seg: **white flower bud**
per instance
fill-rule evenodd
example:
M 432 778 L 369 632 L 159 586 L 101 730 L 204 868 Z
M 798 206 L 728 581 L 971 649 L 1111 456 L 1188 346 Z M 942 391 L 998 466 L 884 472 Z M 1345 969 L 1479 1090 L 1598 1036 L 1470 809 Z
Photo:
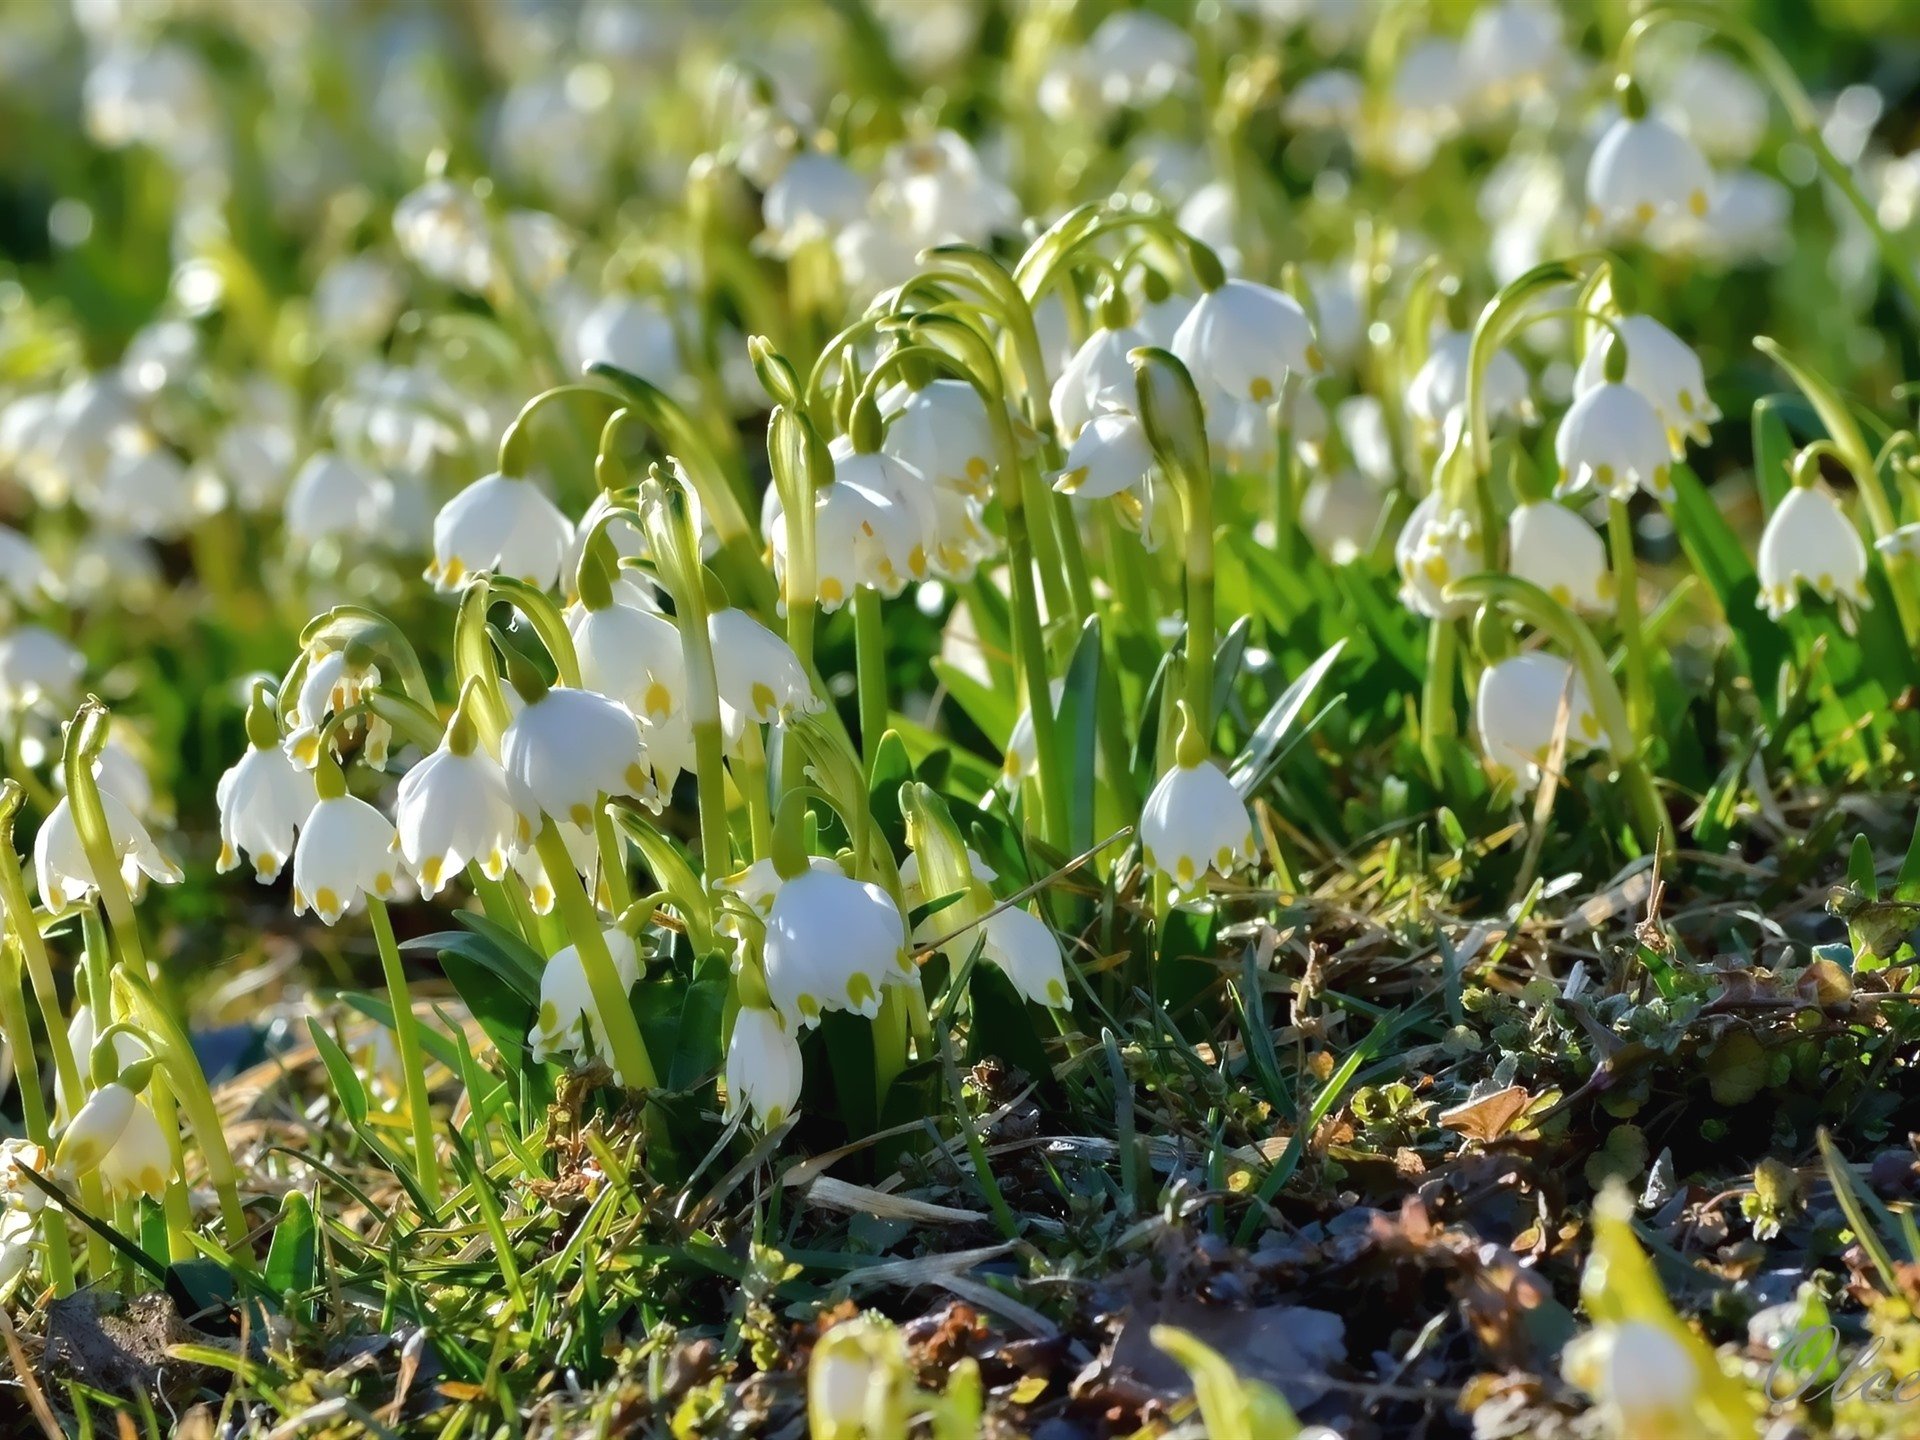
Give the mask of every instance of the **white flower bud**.
M 729 1043 L 725 1073 L 728 1114 L 747 1111 L 762 1130 L 774 1130 L 793 1113 L 799 1101 L 803 1077 L 802 1057 L 797 1039 L 774 1009 L 748 1005 L 739 1009 Z
M 1537 787 L 1559 729 L 1563 703 L 1568 714 L 1565 726 L 1567 754 L 1575 754 L 1599 742 L 1602 731 L 1581 676 L 1565 659 L 1536 650 L 1505 659 L 1483 670 L 1476 694 L 1476 722 L 1483 751 L 1497 772 L 1513 777 L 1523 791 Z

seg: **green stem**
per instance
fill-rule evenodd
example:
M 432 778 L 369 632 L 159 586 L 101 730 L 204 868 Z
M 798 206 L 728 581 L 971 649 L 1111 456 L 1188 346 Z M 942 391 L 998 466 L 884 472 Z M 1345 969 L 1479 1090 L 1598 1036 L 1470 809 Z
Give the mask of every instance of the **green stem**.
M 855 624 L 857 687 L 861 744 L 868 779 L 872 776 L 880 744 L 886 731 L 889 709 L 884 622 L 881 597 L 871 586 L 855 586 L 852 602 Z
M 1455 706 L 1455 688 L 1458 657 L 1458 637 L 1455 622 L 1445 619 L 1435 619 L 1430 623 L 1427 664 L 1423 683 L 1421 709 L 1421 747 L 1430 775 L 1437 785 L 1445 768 L 1441 742 L 1454 738 L 1458 733 Z
M 756 857 L 771 854 L 773 823 L 769 793 L 766 751 L 760 726 L 749 723 L 744 730 L 740 755 L 734 763 L 737 787 L 748 813 L 751 850 Z
M 1649 670 L 1640 609 L 1637 562 L 1630 512 L 1625 501 L 1609 499 L 1609 534 L 1615 578 L 1617 620 L 1625 647 L 1628 721 L 1637 742 L 1651 733 L 1652 707 Z
M 156 1067 L 147 1091 L 156 1120 L 168 1146 L 170 1170 L 162 1201 L 168 1239 L 169 1261 L 177 1263 L 193 1257 L 191 1207 L 186 1183 L 185 1152 L 175 1099 L 164 1070 Z
M 535 844 L 555 891 L 557 907 L 571 941 L 579 951 L 585 976 L 624 1084 L 632 1088 L 656 1089 L 657 1076 L 605 940 L 602 923 L 580 881 L 560 833 L 551 821 L 546 821 Z
M 1214 549 L 1211 476 L 1191 475 L 1182 488 L 1185 527 L 1187 698 L 1196 721 L 1210 738 L 1214 729 L 1214 666 L 1215 618 Z
M 14 1072 L 20 1093 L 23 1122 L 28 1139 L 50 1155 L 53 1149 L 50 1109 L 43 1091 L 22 984 L 22 972 L 10 952 L 0 957 L 0 1029 L 14 1057 Z M 75 1278 L 64 1218 L 51 1206 L 42 1211 L 42 1227 L 46 1245 L 48 1278 L 56 1294 L 64 1297 L 75 1290 Z
M 412 1132 L 415 1158 L 422 1189 L 438 1209 L 444 1196 L 436 1149 L 434 1125 L 425 1075 L 426 1062 L 401 957 L 386 906 L 377 896 L 368 895 L 365 902 L 379 953 L 393 1018 L 395 1035 Z

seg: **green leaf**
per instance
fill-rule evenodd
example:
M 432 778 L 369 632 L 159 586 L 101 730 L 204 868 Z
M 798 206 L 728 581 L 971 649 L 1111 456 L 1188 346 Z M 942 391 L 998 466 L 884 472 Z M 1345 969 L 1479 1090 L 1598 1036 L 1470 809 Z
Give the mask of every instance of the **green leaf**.
M 1344 639 L 1328 649 L 1288 686 L 1267 711 L 1232 764 L 1229 776 L 1243 798 L 1255 794 L 1264 786 L 1295 737 L 1295 728 L 1307 704 L 1345 646 Z
M 368 1112 L 368 1099 L 363 1085 L 352 1062 L 336 1041 L 313 1017 L 308 1017 L 307 1027 L 328 1074 L 334 1090 L 350 1123 L 356 1128 L 365 1124 Z
M 635 845 L 658 888 L 671 894 L 673 908 L 680 913 L 687 927 L 687 935 L 697 954 L 715 949 L 713 938 L 713 912 L 707 889 L 702 884 L 692 864 L 677 844 L 655 827 L 651 820 L 616 802 L 612 811 L 617 824 Z
M 263 1283 L 269 1294 L 285 1298 L 304 1296 L 318 1287 L 318 1261 L 317 1228 L 311 1204 L 305 1192 L 294 1190 L 284 1195 L 263 1271 Z M 294 1298 L 290 1311 L 298 1318 L 305 1318 L 311 1307 L 308 1303 Z
M 1067 787 L 1069 815 L 1067 849 L 1078 854 L 1092 846 L 1098 709 L 1102 662 L 1100 621 L 1092 616 L 1085 623 L 1068 666 L 1057 713 L 1056 741 L 1060 750 L 1058 771 Z
M 1213 1440 L 1293 1440 L 1302 1432 L 1299 1422 L 1283 1398 L 1266 1384 L 1242 1379 L 1221 1355 L 1185 1331 L 1166 1325 L 1155 1325 L 1149 1334 L 1154 1345 L 1179 1362 L 1191 1377 L 1206 1433 Z
M 731 967 L 727 956 L 717 952 L 708 954 L 696 964 L 694 977 L 681 1003 L 675 1041 L 666 1070 L 666 1083 L 671 1090 L 689 1090 L 716 1072 L 722 1063 L 721 1034 L 723 1015 L 731 983 Z
M 497 983 L 536 1006 L 545 962 L 521 941 L 476 915 L 463 913 L 460 920 L 478 922 L 467 930 L 444 931 L 405 941 L 400 948 L 407 953 L 436 953 L 445 965 L 446 957 L 455 954 L 475 968 L 493 976 Z
M 1674 465 L 1671 475 L 1676 495 L 1671 511 L 1681 543 L 1694 567 L 1716 595 L 1756 695 L 1771 720 L 1778 717 L 1777 678 L 1791 651 L 1783 631 L 1759 607 L 1759 580 L 1746 549 L 1718 509 L 1709 493 L 1687 465 Z
M 996 749 L 1004 753 L 1016 722 L 1017 714 L 1013 693 L 984 684 L 974 676 L 941 658 L 935 658 L 929 663 L 942 685 L 958 706 Z

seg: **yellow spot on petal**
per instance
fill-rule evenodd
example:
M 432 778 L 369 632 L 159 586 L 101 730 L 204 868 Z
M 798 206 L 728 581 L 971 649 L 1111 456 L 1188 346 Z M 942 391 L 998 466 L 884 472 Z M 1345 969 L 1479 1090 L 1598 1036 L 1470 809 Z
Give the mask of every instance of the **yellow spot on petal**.
M 314 908 L 324 916 L 338 913 L 342 908 L 339 898 L 333 890 L 327 887 L 323 887 L 316 891 L 314 898 Z
M 463 562 L 457 556 L 447 562 L 443 571 L 443 583 L 450 587 L 459 583 L 466 573 L 466 568 Z
M 845 597 L 844 588 L 838 578 L 826 577 L 821 580 L 819 586 L 819 598 L 823 603 L 837 604 L 843 601 Z
M 1233 868 L 1234 860 L 1234 852 L 1230 846 L 1221 846 L 1215 857 L 1215 867 L 1220 873 L 1225 874 Z
M 1196 871 L 1193 860 L 1189 857 L 1182 855 L 1177 861 L 1174 872 L 1176 880 L 1183 886 L 1189 884 L 1195 879 Z
M 444 858 L 440 856 L 428 856 L 419 865 L 419 877 L 423 888 L 438 889 L 444 866 Z
M 638 762 L 633 762 L 628 765 L 625 774 L 626 782 L 634 792 L 644 792 L 648 786 L 648 774 Z
M 777 700 L 772 688 L 763 682 L 755 681 L 750 690 L 750 704 L 756 715 L 763 718 L 777 712 Z
M 1654 206 L 1650 203 L 1643 201 L 1636 205 L 1634 212 L 1635 219 L 1638 224 L 1644 225 L 1649 223 L 1655 218 L 1656 212 Z
M 584 828 L 591 823 L 592 817 L 590 808 L 584 803 L 576 803 L 569 809 L 569 817 L 575 824 Z
M 1689 194 L 1688 207 L 1693 216 L 1697 218 L 1702 218 L 1708 213 L 1709 205 L 1708 198 L 1702 190 L 1696 189 Z
M 1249 387 L 1249 396 L 1255 403 L 1263 403 L 1271 399 L 1275 392 L 1271 381 L 1265 376 L 1254 377 Z
M 375 878 L 375 891 L 383 897 L 391 894 L 395 888 L 394 877 L 392 873 L 387 871 L 380 871 Z

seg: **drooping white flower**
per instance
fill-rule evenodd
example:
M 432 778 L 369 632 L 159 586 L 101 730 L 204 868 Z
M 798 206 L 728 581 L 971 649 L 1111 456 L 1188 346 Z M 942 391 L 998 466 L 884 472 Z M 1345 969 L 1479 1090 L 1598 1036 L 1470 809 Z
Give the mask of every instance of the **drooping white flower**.
M 1524 792 L 1538 785 L 1560 727 L 1561 706 L 1566 706 L 1566 748 L 1571 755 L 1597 744 L 1602 732 L 1582 677 L 1567 661 L 1545 652 L 1531 651 L 1499 661 L 1483 670 L 1476 694 L 1475 714 L 1482 750 L 1497 772 L 1513 777 Z
M 755 724 L 783 723 L 796 713 L 809 713 L 821 706 L 797 657 L 785 641 L 743 611 L 731 606 L 714 610 L 708 619 L 718 692 L 722 703 Z
M 1038 751 L 1031 705 L 1022 707 L 1010 732 L 1002 767 L 1002 779 L 1011 787 L 1016 787 L 1036 772 Z M 1051 708 L 1057 713 L 1065 687 L 1065 678 L 1053 678 L 1049 682 Z
M 311 769 L 320 759 L 320 731 L 330 718 L 362 703 L 379 688 L 382 676 L 377 663 L 346 648 L 332 649 L 310 657 L 287 719 L 289 729 L 284 743 L 288 754 L 301 766 Z M 376 767 L 384 765 L 391 736 L 390 725 L 377 714 L 366 713 L 338 726 L 334 739 L 364 733 L 363 758 Z
M 501 739 L 502 764 L 508 775 L 546 815 L 591 827 L 596 803 L 600 795 L 648 794 L 652 782 L 641 760 L 641 737 L 635 717 L 617 701 L 591 690 L 556 685 L 528 703 L 508 726 Z
M 791 255 L 807 242 L 829 240 L 866 213 L 869 194 L 869 182 L 835 156 L 808 150 L 794 157 L 764 194 L 762 205 L 766 244 L 778 255 Z
M 44 904 L 54 910 L 79 902 L 98 889 L 95 873 L 87 858 L 68 797 L 62 797 L 34 836 L 34 861 L 37 884 Z M 183 877 L 181 870 L 157 848 L 144 826 L 123 801 L 103 790 L 99 797 L 106 818 L 109 845 L 120 866 L 121 880 L 137 897 L 143 875 L 162 884 L 177 884 Z
M 1172 352 L 1185 363 L 1197 384 L 1215 387 L 1233 398 L 1265 404 L 1278 398 L 1287 375 L 1318 371 L 1322 364 L 1310 320 L 1300 304 L 1284 292 L 1249 281 L 1232 278 L 1200 296 L 1174 336 Z
M 917 388 L 903 384 L 891 388 L 881 396 L 880 409 L 888 424 L 881 448 L 938 486 L 980 499 L 990 494 L 996 454 L 992 423 L 980 395 L 968 381 L 937 378 Z
M 1069 447 L 1064 466 L 1053 481 L 1055 490 L 1086 501 L 1111 498 L 1131 490 L 1143 490 L 1156 463 L 1141 421 L 1129 411 L 1109 410 L 1091 417 Z
M 111 1081 L 91 1091 L 60 1135 L 54 1161 L 55 1173 L 67 1178 L 94 1173 L 123 1136 L 140 1102 L 137 1095 L 125 1085 Z
M 370 469 L 334 451 L 322 451 L 311 456 L 299 470 L 286 495 L 284 518 L 289 537 L 307 543 L 327 539 L 377 540 L 386 524 L 393 505 L 393 488 L 390 482 Z
M 393 232 L 402 252 L 433 279 L 476 294 L 483 293 L 491 282 L 494 266 L 485 212 L 472 190 L 446 178 L 432 178 L 403 197 L 393 210 Z
M 1518 505 L 1508 521 L 1509 572 L 1539 587 L 1561 604 L 1587 614 L 1606 610 L 1613 603 L 1613 584 L 1605 544 L 1591 525 L 1573 510 L 1547 499 Z
M 617 1083 L 623 1083 L 607 1034 L 605 1020 L 595 999 L 577 946 L 568 945 L 550 958 L 542 971 L 540 1004 L 535 1023 L 529 1034 L 533 1059 L 540 1064 L 563 1054 L 577 1063 L 593 1058 L 614 1070 Z M 640 978 L 641 964 L 633 939 L 617 927 L 602 932 L 624 998 Z
M 1402 582 L 1400 600 L 1417 613 L 1432 619 L 1453 618 L 1471 607 L 1469 603 L 1444 599 L 1447 585 L 1485 568 L 1476 524 L 1467 510 L 1442 509 L 1442 494 L 1437 488 L 1421 501 L 1409 517 L 1395 545 L 1395 560 Z
M 1191 764 L 1176 763 L 1158 781 L 1143 807 L 1139 830 L 1143 861 L 1149 870 L 1170 878 L 1177 894 L 1188 895 L 1205 889 L 1210 870 L 1223 878 L 1255 858 L 1254 831 L 1245 802 L 1220 767 L 1204 757 Z
M 656 611 L 617 602 L 594 610 L 581 606 L 570 613 L 568 623 L 578 656 L 582 686 L 613 698 L 644 722 L 661 723 L 684 710 L 687 686 L 683 641 L 676 623 Z
M 519 792 L 500 764 L 476 744 L 470 728 L 457 716 L 439 747 L 406 773 L 398 788 L 394 818 L 401 852 L 417 879 L 423 898 L 432 898 L 452 876 L 473 862 L 489 880 L 501 879 L 512 855 L 534 843 L 533 803 Z
M 163 1196 L 172 1167 L 170 1151 L 165 1136 L 151 1107 L 143 1097 L 135 1097 L 133 1106 L 116 1138 L 98 1161 L 98 1171 L 110 1194 L 120 1199 L 141 1195 L 157 1200 Z
M 124 448 L 115 454 L 101 474 L 97 491 L 88 499 L 88 510 L 97 522 L 157 540 L 173 539 L 185 531 L 197 517 L 193 478 L 184 463 L 169 450 L 157 447 L 148 449 Z
M 1708 214 L 1713 190 L 1713 174 L 1696 146 L 1662 120 L 1645 114 L 1636 119 L 1624 114 L 1615 119 L 1595 146 L 1586 175 L 1589 223 L 1606 231 L 1641 231 L 1663 216 L 1684 216 L 1703 221 Z
M 1630 315 L 1614 321 L 1626 341 L 1627 355 L 1624 383 L 1641 394 L 1652 404 L 1665 426 L 1673 459 L 1683 458 L 1688 441 L 1704 445 L 1709 437 L 1708 427 L 1722 415 L 1707 393 L 1702 364 L 1690 347 L 1657 319 L 1644 315 Z M 1605 382 L 1606 358 L 1617 341 L 1613 328 L 1602 328 L 1586 352 L 1575 378 L 1575 394 L 1584 394 Z
M 1051 393 L 1050 408 L 1060 440 L 1071 445 L 1090 421 L 1109 411 L 1134 409 L 1138 387 L 1129 357 L 1130 351 L 1152 343 L 1139 329 L 1127 324 L 1116 328 L 1098 327 L 1074 354 L 1056 380 Z
M 1620 1434 L 1686 1433 L 1696 1426 L 1695 1417 L 1703 1383 L 1700 1369 L 1685 1347 L 1666 1328 L 1645 1320 L 1629 1319 L 1606 1325 L 1577 1338 L 1567 1346 L 1562 1366 L 1567 1377 L 1594 1398 Z
M 1359 126 L 1365 99 L 1365 84 L 1359 75 L 1349 69 L 1329 67 L 1303 75 L 1288 91 L 1282 103 L 1281 115 L 1288 124 L 1296 127 L 1353 131 Z
M 764 954 L 767 988 L 777 1010 L 804 1026 L 814 1026 L 828 1010 L 849 1010 L 869 1018 L 879 1013 L 882 985 L 903 980 L 915 973 L 906 948 L 905 922 L 891 898 L 880 887 L 828 871 L 811 869 L 788 879 L 777 892 L 767 918 Z
M 1758 548 L 1759 602 L 1776 621 L 1799 604 L 1799 588 L 1805 584 L 1823 599 L 1866 608 L 1871 602 L 1865 586 L 1867 556 L 1862 540 L 1830 491 L 1817 485 L 1792 487 L 1769 518 Z
M 0 588 L 20 602 L 30 603 L 49 591 L 52 581 L 51 572 L 33 541 L 18 531 L 6 526 L 0 526 Z
M 1672 499 L 1671 453 L 1666 426 L 1651 402 L 1639 391 L 1626 384 L 1603 382 L 1576 398 L 1564 416 L 1555 437 L 1555 453 L 1562 472 L 1555 495 L 1573 494 L 1592 484 L 1615 500 L 1627 500 L 1638 488 L 1663 501 Z
M 371 252 L 339 257 L 328 265 L 316 279 L 310 303 L 316 331 L 332 344 L 357 348 L 375 345 L 387 335 L 405 299 L 404 285 L 392 262 Z
M 1425 361 L 1407 387 L 1407 408 L 1421 423 L 1436 430 L 1442 428 L 1451 414 L 1465 409 L 1468 399 L 1472 334 L 1470 330 L 1450 330 L 1434 338 Z M 1502 347 L 1489 358 L 1483 379 L 1487 418 L 1492 422 L 1530 419 L 1533 412 L 1527 373 L 1518 360 Z
M 984 244 L 993 236 L 1016 229 L 1022 212 L 1012 192 L 984 169 L 972 145 L 952 130 L 942 129 L 926 136 L 902 141 L 889 148 L 882 161 L 880 186 L 875 196 L 876 206 L 899 213 L 909 233 L 923 246 L 953 241 Z
M 1385 507 L 1386 496 L 1378 482 L 1352 469 L 1343 469 L 1314 477 L 1301 500 L 1300 525 L 1316 548 L 1334 565 L 1350 564 L 1371 547 Z
M 494 571 L 545 590 L 555 586 L 572 539 L 572 523 L 532 481 L 495 473 L 474 481 L 443 505 L 433 524 L 433 559 L 425 573 L 439 590 L 456 591 L 476 571 Z
M 1476 100 L 1482 109 L 1494 109 L 1543 90 L 1555 77 L 1566 57 L 1563 41 L 1564 20 L 1556 7 L 1536 0 L 1500 0 L 1475 12 L 1462 39 L 1460 61 L 1477 89 Z
M 116 795 L 144 824 L 156 816 L 154 787 L 143 760 L 130 745 L 125 733 L 111 733 L 91 767 L 97 785 L 104 791 Z
M 999 966 L 1022 996 L 1031 1002 L 1056 1009 L 1070 1009 L 1072 1005 L 1059 941 L 1050 925 L 1021 905 L 996 910 L 981 923 L 982 957 Z M 971 946 L 973 936 L 969 933 L 960 943 Z
M 216 789 L 221 840 L 217 871 L 222 874 L 238 867 L 243 856 L 251 858 L 256 877 L 262 883 L 274 882 L 294 848 L 297 834 L 318 801 L 312 770 L 297 765 L 281 746 L 270 742 L 266 747 L 252 746 L 221 778 Z
M 372 804 L 342 792 L 318 800 L 300 832 L 294 848 L 292 898 L 296 916 L 310 909 L 329 927 L 360 906 L 366 894 L 386 901 L 396 895 L 399 840 L 393 824 Z
M 854 480 L 838 478 L 814 489 L 814 602 L 828 614 L 842 607 L 859 587 L 872 588 L 887 596 L 899 595 L 910 578 L 923 579 L 927 572 L 926 532 L 920 520 L 902 505 Z M 777 580 L 786 594 L 791 544 L 787 519 L 777 488 L 768 487 L 761 526 L 767 538 Z
M 1742 164 L 1751 160 L 1765 138 L 1769 123 L 1770 101 L 1767 91 L 1747 68 L 1717 51 L 1702 49 L 1688 56 L 1675 71 L 1662 96 L 1661 109 L 1707 158 L 1719 164 Z
M 0 706 L 15 712 L 46 703 L 65 710 L 76 697 L 78 685 L 85 668 L 84 656 L 67 641 L 38 625 L 20 625 L 0 636 Z
M 728 1114 L 748 1112 L 763 1131 L 776 1130 L 798 1105 L 803 1077 L 802 1058 L 797 1038 L 773 1008 L 745 1005 L 737 1013 L 728 1048 L 725 1073 Z
M 1141 107 L 1149 105 L 1191 84 L 1196 63 L 1196 44 L 1184 28 L 1147 10 L 1125 9 L 1108 14 L 1088 40 L 1083 61 L 1089 73 L 1097 78 L 1102 96 L 1108 105 Z
M 510 859 L 510 867 L 526 887 L 530 905 L 536 915 L 546 915 L 552 912 L 557 896 L 553 881 L 536 845 L 517 851 Z M 567 821 L 553 822 L 577 874 L 584 880 L 594 877 L 599 868 L 599 854 L 595 833 Z M 596 903 L 604 902 L 605 895 L 595 895 Z M 606 878 L 602 875 L 599 881 L 604 888 Z
M 600 361 L 640 377 L 671 394 L 684 382 L 685 369 L 672 317 L 659 301 L 636 296 L 615 294 L 601 298 L 578 321 L 572 331 L 572 346 L 579 369 Z

